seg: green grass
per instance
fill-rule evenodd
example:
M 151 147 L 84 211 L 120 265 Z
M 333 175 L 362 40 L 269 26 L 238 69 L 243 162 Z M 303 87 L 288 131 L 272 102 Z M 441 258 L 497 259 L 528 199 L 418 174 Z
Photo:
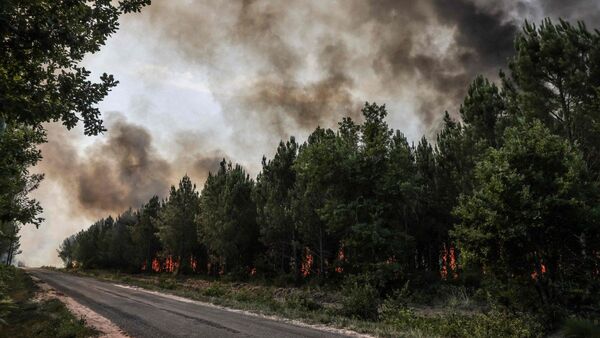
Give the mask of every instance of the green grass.
M 513 314 L 494 308 L 475 307 L 464 292 L 449 292 L 449 299 L 441 301 L 442 305 L 431 307 L 409 305 L 403 300 L 390 299 L 382 301 L 372 299 L 372 292 L 355 287 L 343 290 L 332 286 L 307 285 L 302 287 L 279 287 L 257 282 L 249 283 L 231 282 L 198 276 L 190 277 L 176 277 L 169 275 L 126 274 L 108 271 L 92 270 L 72 272 L 78 274 L 163 292 L 231 308 L 245 310 L 266 315 L 275 315 L 283 318 L 299 320 L 311 324 L 323 324 L 331 327 L 348 329 L 383 337 L 539 337 L 546 333 L 536 319 L 526 314 Z M 348 311 L 353 306 L 364 307 L 367 311 Z
M 0 337 L 71 337 L 75 338 L 84 337 L 96 337 L 98 333 L 85 325 L 83 320 L 75 318 L 61 302 L 54 299 L 37 302 L 32 300 L 38 288 L 33 281 L 23 270 L 5 266 L 0 266 L 0 299 L 5 299 L 0 308 L 0 315 L 3 323 L 0 323 Z

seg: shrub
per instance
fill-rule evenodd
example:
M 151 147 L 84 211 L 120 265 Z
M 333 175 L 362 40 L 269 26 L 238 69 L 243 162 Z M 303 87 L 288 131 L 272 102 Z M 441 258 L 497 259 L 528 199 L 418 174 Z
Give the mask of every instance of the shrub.
M 175 280 L 173 278 L 163 277 L 165 276 L 160 276 L 158 282 L 158 286 L 161 288 L 170 290 L 175 288 L 177 284 Z
M 15 278 L 15 274 L 16 270 L 14 267 L 0 264 L 0 326 L 6 324 L 5 319 L 8 314 L 14 309 L 14 305 L 12 300 L 8 294 L 8 284 L 11 280 Z
M 207 288 L 202 291 L 203 295 L 209 297 L 221 297 L 227 294 L 227 290 L 218 283 L 211 283 L 211 285 Z
M 400 308 L 393 310 L 383 311 L 382 318 L 389 324 L 393 325 L 397 330 L 402 331 L 417 330 L 428 336 L 458 337 L 541 337 L 546 333 L 538 318 L 523 313 L 517 314 L 511 314 L 504 311 L 494 310 L 487 313 L 480 313 L 473 315 L 466 315 L 453 312 L 452 313 L 426 316 L 420 316 L 416 314 L 409 308 Z
M 304 310 L 313 311 L 321 309 L 323 307 L 318 303 L 316 302 L 307 294 L 303 292 L 301 293 L 294 293 L 287 297 L 286 298 L 286 303 L 289 307 L 300 310 Z
M 398 314 L 407 309 L 407 302 L 409 291 L 409 282 L 407 281 L 402 288 L 394 291 L 389 297 L 384 300 L 379 309 L 379 314 L 381 318 L 385 321 L 389 319 L 395 318 Z
M 344 315 L 351 317 L 356 317 L 364 319 L 377 319 L 378 315 L 379 297 L 377 290 L 369 283 L 368 279 L 362 276 L 349 276 L 344 283 L 342 289 L 342 311 Z

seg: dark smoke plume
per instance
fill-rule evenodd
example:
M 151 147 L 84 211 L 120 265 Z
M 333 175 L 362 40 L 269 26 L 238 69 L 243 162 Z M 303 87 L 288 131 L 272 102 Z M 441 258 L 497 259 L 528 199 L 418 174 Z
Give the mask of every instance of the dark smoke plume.
M 344 115 L 357 116 L 357 109 L 363 101 L 376 99 L 397 106 L 410 106 L 415 114 L 404 118 L 419 118 L 425 130 L 446 110 L 455 114 L 470 81 L 479 73 L 494 79 L 512 53 L 514 37 L 523 19 L 538 20 L 544 16 L 597 19 L 598 7 L 597 1 L 521 1 L 493 2 L 481 0 L 394 0 L 364 1 L 360 0 L 279 2 L 260 0 L 228 1 L 208 0 L 191 2 L 156 0 L 144 15 L 132 20 L 148 20 L 149 27 L 158 32 L 168 44 L 189 61 L 207 69 L 211 73 L 210 86 L 231 122 L 244 129 L 251 122 L 285 138 L 299 128 L 309 130 L 320 124 L 330 125 Z M 246 121 L 241 127 L 238 120 Z
M 73 141 L 74 133 L 65 131 L 62 125 L 49 125 L 49 135 L 50 141 L 42 147 L 43 160 L 39 169 L 46 173 L 48 180 L 59 180 L 73 203 L 72 209 L 78 214 L 84 214 L 97 217 L 118 213 L 129 207 L 137 208 L 147 201 L 154 195 L 164 197 L 170 186 L 187 173 L 194 179 L 202 182 L 210 170 L 217 168 L 220 158 L 216 152 L 208 155 L 182 150 L 176 154 L 176 159 L 172 162 L 162 157 L 156 150 L 149 131 L 143 127 L 129 123 L 122 117 L 109 121 L 109 130 L 104 139 L 85 148 L 83 152 L 78 152 Z M 178 168 L 187 168 L 185 172 L 181 172 Z M 184 147 L 191 147 L 191 143 Z
M 249 120 L 284 138 L 298 128 L 310 130 L 320 124 L 331 125 L 342 116 L 357 116 L 362 101 L 378 98 L 399 103 L 412 100 L 417 117 L 427 125 L 445 110 L 456 110 L 467 84 L 478 74 L 494 75 L 510 55 L 516 25 L 501 8 L 484 8 L 469 0 L 451 1 L 436 0 L 418 1 L 399 0 L 375 1 L 338 1 L 323 3 L 319 1 L 290 2 L 252 1 L 198 1 L 188 3 L 156 0 L 145 15 L 131 19 L 149 21 L 150 27 L 160 33 L 163 39 L 186 59 L 211 73 L 211 88 L 231 122 Z

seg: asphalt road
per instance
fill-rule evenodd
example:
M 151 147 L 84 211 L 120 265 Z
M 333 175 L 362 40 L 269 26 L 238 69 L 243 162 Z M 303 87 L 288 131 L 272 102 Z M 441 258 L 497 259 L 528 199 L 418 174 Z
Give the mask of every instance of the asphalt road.
M 254 316 L 229 311 L 192 302 L 186 302 L 138 290 L 120 287 L 111 283 L 99 281 L 92 278 L 76 276 L 65 273 L 41 269 L 31 269 L 27 271 L 54 288 L 112 321 L 128 334 L 134 337 L 266 337 L 270 338 L 281 337 L 344 337 L 333 333 Z

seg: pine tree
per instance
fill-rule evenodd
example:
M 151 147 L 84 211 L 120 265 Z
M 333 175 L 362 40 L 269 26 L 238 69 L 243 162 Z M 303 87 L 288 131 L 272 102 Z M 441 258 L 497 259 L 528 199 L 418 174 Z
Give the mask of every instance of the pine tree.
M 189 176 L 185 175 L 179 183 L 178 188 L 172 186 L 170 190 L 169 196 L 160 210 L 156 221 L 156 225 L 158 229 L 158 235 L 161 241 L 166 255 L 171 255 L 173 259 L 179 262 L 178 268 L 174 273 L 179 273 L 180 271 L 187 272 L 191 271 L 190 257 L 198 250 L 199 244 L 196 234 L 196 229 L 195 220 L 200 211 L 199 194 L 196 190 L 196 186 L 192 182 Z
M 161 206 L 158 196 L 154 196 L 144 205 L 143 205 L 137 214 L 137 220 L 135 225 L 132 230 L 132 239 L 135 245 L 137 264 L 150 269 L 153 260 L 161 249 L 161 243 L 157 235 L 158 231 L 156 224 L 158 219 Z
M 477 166 L 475 174 L 475 189 L 472 195 L 462 197 L 455 212 L 461 221 L 453 232 L 453 236 L 460 244 L 461 251 L 467 260 L 481 265 L 489 274 L 504 284 L 510 284 L 512 280 L 531 283 L 536 281 L 542 303 L 555 302 L 560 295 L 556 287 L 568 279 L 572 282 L 590 277 L 592 270 L 585 258 L 594 255 L 580 253 L 588 251 L 580 237 L 585 232 L 587 227 L 596 221 L 586 195 L 587 187 L 592 184 L 587 178 L 586 168 L 580 152 L 559 136 L 553 134 L 537 120 L 531 124 L 508 128 L 504 135 L 504 144 L 500 149 L 491 149 Z
M 254 182 L 240 165 L 233 165 L 223 160 L 216 175 L 210 174 L 204 186 L 200 200 L 200 213 L 197 219 L 197 232 L 199 241 L 205 244 L 213 263 L 226 271 L 245 276 L 254 263 L 254 259 L 260 250 L 258 239 L 259 235 L 259 230 L 256 220 L 256 205 L 253 199 Z
M 583 22 L 574 25 L 562 20 L 555 24 L 547 18 L 538 26 L 526 22 L 521 33 L 517 37 L 515 45 L 517 55 L 509 62 L 510 73 L 503 76 L 505 90 L 509 99 L 509 110 L 511 114 L 529 120 L 538 119 L 553 132 L 563 136 L 572 144 L 578 144 L 588 165 L 597 178 L 600 174 L 600 93 L 597 89 L 600 85 L 600 31 L 589 32 Z
M 292 192 L 296 178 L 296 174 L 293 168 L 298 153 L 298 145 L 293 137 L 289 141 L 280 143 L 272 160 L 267 161 L 263 156 L 262 172 L 258 175 L 255 192 L 255 199 L 257 206 L 257 221 L 260 227 L 260 241 L 267 249 L 266 255 L 272 270 L 282 274 L 291 273 L 297 276 L 299 257 L 298 232 L 293 221 L 291 206 Z

